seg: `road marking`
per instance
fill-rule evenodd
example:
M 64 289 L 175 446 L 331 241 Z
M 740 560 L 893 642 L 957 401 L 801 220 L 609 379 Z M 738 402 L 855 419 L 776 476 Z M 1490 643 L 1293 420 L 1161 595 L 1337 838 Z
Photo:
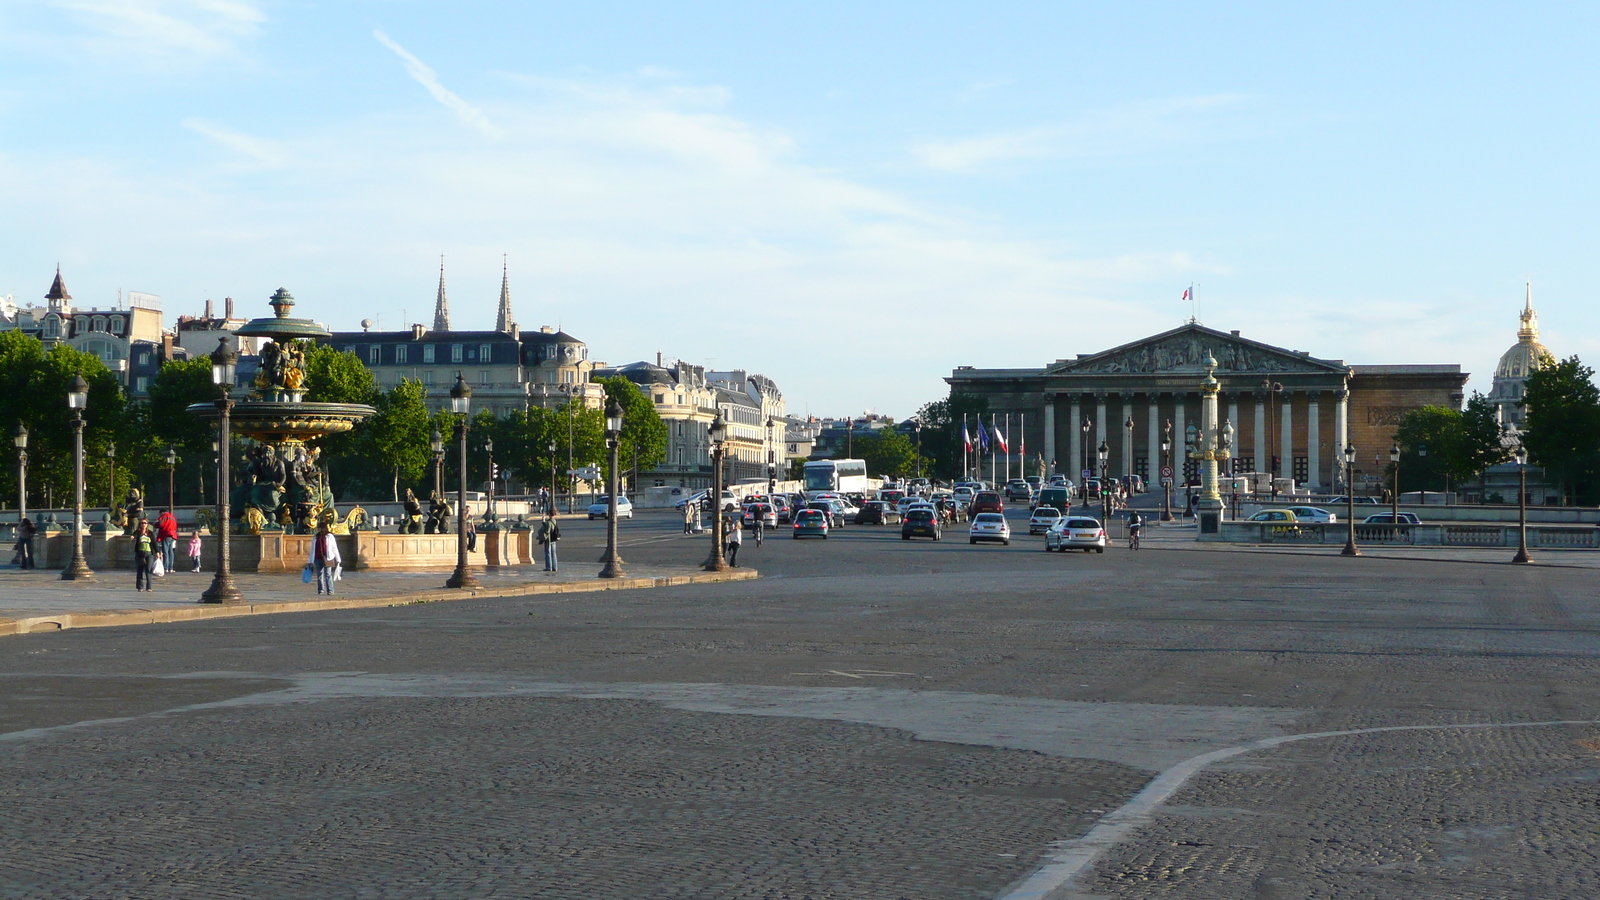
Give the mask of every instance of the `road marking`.
M 821 676 L 832 675 L 858 679 L 873 677 L 886 677 L 913 676 L 917 673 L 911 673 L 857 669 L 848 672 L 837 670 L 828 670 L 824 672 L 792 672 L 788 674 L 795 676 Z
M 1104 817 L 1081 838 L 1053 842 L 1045 863 L 1018 886 L 1001 896 L 1000 900 L 1042 900 L 1053 895 L 1066 900 L 1071 894 L 1055 894 L 1085 872 L 1101 854 L 1125 840 L 1135 831 L 1152 820 L 1157 809 L 1191 778 L 1211 764 L 1235 756 L 1300 741 L 1401 731 L 1460 730 L 1597 725 L 1600 720 L 1562 720 L 1544 722 L 1395 726 L 1290 735 L 1268 738 L 1191 757 L 1163 771 L 1127 803 Z

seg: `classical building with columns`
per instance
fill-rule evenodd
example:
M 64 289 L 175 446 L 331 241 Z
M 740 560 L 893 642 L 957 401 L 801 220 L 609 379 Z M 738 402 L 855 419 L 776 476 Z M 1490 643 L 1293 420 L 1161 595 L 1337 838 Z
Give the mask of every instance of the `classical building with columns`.
M 1221 384 L 1219 415 L 1236 429 L 1231 472 L 1268 471 L 1272 455 L 1279 458 L 1278 474 L 1318 491 L 1342 485 L 1337 449 L 1352 441 L 1357 449 L 1357 473 L 1371 472 L 1376 457 L 1386 461 L 1396 426 L 1406 412 L 1429 404 L 1460 408 L 1466 377 L 1458 365 L 1397 365 L 1355 366 L 1255 341 L 1192 322 L 1172 330 L 1104 351 L 1060 360 L 1041 368 L 993 369 L 957 368 L 947 380 L 952 392 L 986 397 L 991 413 L 1025 413 L 1029 460 L 1016 462 L 1035 472 L 1041 454 L 1047 468 L 1076 478 L 1083 468 L 1097 468 L 1095 449 L 1104 441 L 1111 475 L 1136 474 L 1155 481 L 1163 464 L 1161 445 L 1167 423 L 1171 424 L 1174 466 L 1181 477 L 1195 474 L 1194 463 L 1183 460 L 1183 436 L 1188 423 L 1199 424 L 1202 362 L 1208 352 L 1219 362 L 1216 377 Z

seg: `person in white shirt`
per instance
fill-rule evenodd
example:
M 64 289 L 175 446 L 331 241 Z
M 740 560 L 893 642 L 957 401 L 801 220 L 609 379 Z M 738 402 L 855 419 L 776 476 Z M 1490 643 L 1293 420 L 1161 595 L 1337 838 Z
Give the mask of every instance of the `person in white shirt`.
M 326 522 L 320 524 L 317 532 L 312 541 L 310 560 L 317 586 L 317 594 L 334 594 L 334 582 L 341 560 L 335 536 L 331 532 Z

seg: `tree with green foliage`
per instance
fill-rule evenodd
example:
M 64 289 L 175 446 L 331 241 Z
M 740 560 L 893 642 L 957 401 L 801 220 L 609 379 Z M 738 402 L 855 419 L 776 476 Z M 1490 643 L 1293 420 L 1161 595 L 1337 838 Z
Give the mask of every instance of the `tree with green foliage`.
M 411 482 L 420 482 L 430 463 L 432 455 L 430 444 L 432 424 L 426 405 L 426 393 L 420 381 L 403 378 L 400 383 L 378 397 L 377 412 L 366 424 L 368 444 L 372 457 L 392 473 L 391 492 L 393 501 L 399 501 L 399 486 L 402 479 Z M 417 493 L 425 497 L 429 491 L 425 489 Z
M 914 443 L 903 434 L 891 429 L 882 429 L 870 434 L 856 438 L 854 442 L 855 455 L 866 463 L 868 473 L 876 477 L 899 478 L 911 475 L 916 471 L 917 454 Z
M 947 480 L 958 479 L 965 474 L 963 465 L 964 445 L 962 438 L 963 415 L 968 416 L 975 428 L 976 417 L 988 412 L 988 398 L 980 395 L 953 393 L 947 399 L 930 402 L 919 409 L 915 416 L 923 423 L 921 439 L 923 455 L 932 460 L 929 470 L 935 477 Z
M 665 458 L 667 439 L 667 427 L 658 414 L 653 403 L 633 382 L 621 375 L 598 379 L 605 389 L 608 400 L 615 399 L 623 409 L 624 421 L 619 443 L 619 467 L 625 471 L 635 471 L 652 467 Z M 637 484 L 632 489 L 637 492 Z
M 1600 468 L 1600 390 L 1593 382 L 1594 370 L 1586 366 L 1575 356 L 1536 368 L 1528 376 L 1522 400 L 1526 413 L 1526 432 L 1523 439 L 1530 461 L 1542 467 L 1560 486 L 1564 496 L 1570 495 L 1577 503 L 1593 503 L 1597 476 Z
M 119 382 L 98 357 L 58 343 L 47 350 L 38 339 L 17 331 L 0 332 L 0 422 L 24 424 L 29 431 L 29 471 L 30 507 L 39 508 L 47 491 L 60 507 L 69 502 L 72 481 L 73 417 L 67 412 L 67 389 L 74 376 L 81 373 L 90 386 L 85 418 L 85 503 L 91 507 L 104 500 L 110 464 L 104 453 L 110 443 L 121 438 L 128 422 L 127 402 Z M 115 492 L 119 500 L 131 481 L 127 466 L 127 457 L 137 458 L 137 447 L 127 446 L 129 457 L 118 455 Z M 13 504 L 18 500 L 15 480 L 8 480 L 0 494 Z

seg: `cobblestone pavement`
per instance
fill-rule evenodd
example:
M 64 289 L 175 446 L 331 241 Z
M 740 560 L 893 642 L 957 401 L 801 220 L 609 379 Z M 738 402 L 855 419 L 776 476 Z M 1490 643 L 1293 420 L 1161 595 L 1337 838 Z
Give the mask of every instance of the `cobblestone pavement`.
M 848 527 L 826 542 L 775 538 L 740 555 L 765 575 L 758 581 L 629 592 L 497 599 L 18 636 L 0 642 L 0 770 L 12 787 L 0 801 L 0 897 L 640 897 L 999 897 L 1007 894 L 1185 758 L 1280 737 L 1378 727 L 1600 721 L 1600 606 L 1582 569 L 1166 549 L 1054 555 L 1020 534 L 1010 547 L 900 541 L 894 529 Z M 1253 750 L 1198 768 L 1143 820 L 1052 890 L 1052 897 L 1594 897 L 1600 724 L 1343 734 Z M 683 538 L 669 517 L 644 514 L 623 529 L 630 566 L 679 565 L 704 555 L 705 538 Z M 598 547 L 599 525 L 572 524 L 573 547 Z

